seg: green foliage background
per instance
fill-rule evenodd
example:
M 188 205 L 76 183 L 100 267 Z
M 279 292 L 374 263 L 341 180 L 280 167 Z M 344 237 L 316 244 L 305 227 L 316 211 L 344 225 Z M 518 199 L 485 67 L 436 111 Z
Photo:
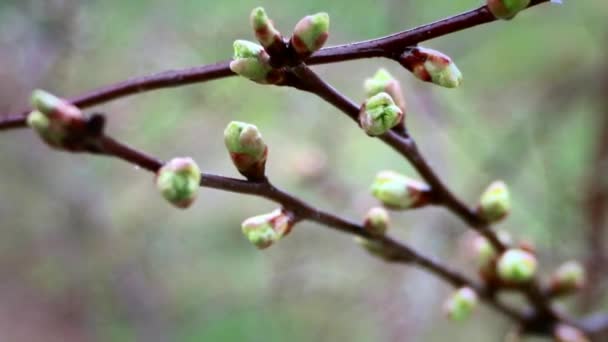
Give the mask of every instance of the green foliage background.
M 385 264 L 368 256 L 346 236 L 309 223 L 301 223 L 289 237 L 264 252 L 257 251 L 241 236 L 240 222 L 250 216 L 271 211 L 275 206 L 265 200 L 201 188 L 199 200 L 187 211 L 176 210 L 163 201 L 153 186 L 153 176 L 114 159 L 52 152 L 27 130 L 2 133 L 0 147 L 0 340 L 19 341 L 500 341 L 511 327 L 505 319 L 483 306 L 471 321 L 455 325 L 442 317 L 441 305 L 450 288 L 415 268 Z M 514 213 L 499 227 L 538 245 L 544 276 L 563 260 L 586 257 L 587 220 L 583 215 L 584 188 L 591 165 L 600 116 L 608 115 L 599 81 L 608 77 L 606 41 L 608 5 L 604 0 L 592 0 L 540 5 L 512 20 L 482 26 L 425 43 L 452 56 L 466 77 L 463 85 L 454 91 L 423 84 L 389 60 L 373 59 L 313 67 L 329 82 L 357 101 L 365 99 L 361 83 L 381 66 L 390 70 L 402 83 L 408 103 L 407 124 L 425 154 L 448 184 L 472 205 L 489 181 L 503 179 L 512 187 Z M 0 0 L 0 114 L 21 110 L 33 88 L 42 88 L 67 97 L 134 76 L 230 59 L 234 39 L 253 39 L 247 19 L 250 9 L 262 4 L 286 35 L 303 15 L 324 10 L 331 15 L 330 45 L 369 39 L 430 22 L 478 6 L 479 1 L 405 0 L 266 1 L 260 2 L 189 0 L 168 1 Z M 415 175 L 410 166 L 379 141 L 366 137 L 348 118 L 314 96 L 289 89 L 261 86 L 236 77 L 212 82 L 133 96 L 94 108 L 108 114 L 111 134 L 162 159 L 188 154 L 198 161 L 204 171 L 237 177 L 223 146 L 222 130 L 231 119 L 257 124 L 270 147 L 268 172 L 274 183 L 324 208 L 358 220 L 375 202 L 367 190 L 377 170 L 392 169 Z M 392 233 L 420 250 L 473 274 L 473 263 L 465 250 L 465 225 L 442 209 L 433 208 L 394 214 Z M 606 298 L 597 298 L 595 308 L 607 308 Z M 564 304 L 577 313 L 576 300 Z

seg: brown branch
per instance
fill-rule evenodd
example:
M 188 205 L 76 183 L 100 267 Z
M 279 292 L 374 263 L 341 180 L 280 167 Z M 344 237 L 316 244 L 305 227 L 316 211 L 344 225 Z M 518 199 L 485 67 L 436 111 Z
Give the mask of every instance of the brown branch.
M 496 20 L 484 5 L 476 9 L 432 23 L 384 37 L 371 40 L 325 48 L 319 51 L 306 60 L 307 65 L 324 64 L 371 57 L 384 57 L 394 59 L 408 46 L 415 45 L 421 42 L 486 23 Z M 73 104 L 81 108 L 89 107 L 120 98 L 148 91 L 164 88 L 177 87 L 231 76 L 235 75 L 229 68 L 229 60 L 210 65 L 167 71 L 151 75 L 138 77 L 98 89 L 86 94 L 70 99 Z M 29 108 L 18 113 L 0 116 L 0 131 L 25 127 L 25 119 L 30 110 Z M 550 0 L 532 0 L 530 7 L 540 4 Z

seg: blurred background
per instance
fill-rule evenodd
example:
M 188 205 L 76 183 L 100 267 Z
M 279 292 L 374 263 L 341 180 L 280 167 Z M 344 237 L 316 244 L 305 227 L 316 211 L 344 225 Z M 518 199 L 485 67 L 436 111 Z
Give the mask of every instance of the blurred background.
M 440 306 L 452 289 L 416 268 L 386 264 L 365 254 L 348 236 L 310 223 L 301 223 L 289 237 L 261 253 L 243 238 L 239 224 L 247 217 L 271 211 L 276 206 L 266 200 L 202 188 L 197 202 L 187 212 L 174 209 L 157 194 L 152 175 L 115 159 L 53 152 L 27 130 L 2 132 L 0 154 L 0 341 L 501 341 L 511 328 L 510 322 L 484 305 L 469 322 L 456 324 L 445 319 Z M 542 5 L 519 15 L 514 21 L 493 23 L 424 43 L 453 57 L 464 74 L 465 83 L 454 91 L 419 82 L 396 64 L 379 58 L 313 67 L 330 83 L 358 102 L 364 100 L 363 81 L 383 66 L 402 82 L 408 105 L 407 124 L 427 158 L 455 192 L 472 205 L 488 183 L 501 178 L 510 186 L 515 207 L 510 218 L 497 227 L 538 246 L 543 277 L 563 261 L 577 258 L 589 264 L 593 279 L 581 295 L 559 304 L 575 315 L 608 308 L 606 293 L 605 236 L 608 195 L 608 7 L 605 0 L 591 0 Z M 330 45 L 370 39 L 446 17 L 478 6 L 480 1 L 404 0 L 213 1 L 33 0 L 0 0 L 0 116 L 23 110 L 32 89 L 41 87 L 66 98 L 134 76 L 230 59 L 234 39 L 253 39 L 247 18 L 252 7 L 263 5 L 285 35 L 303 15 L 325 10 L 331 15 Z M 270 147 L 268 173 L 275 184 L 327 210 L 358 220 L 375 202 L 368 189 L 376 173 L 388 168 L 414 176 L 412 168 L 387 146 L 364 135 L 347 117 L 314 96 L 293 90 L 261 86 L 237 77 L 179 88 L 157 91 L 115 101 L 95 108 L 109 115 L 109 134 L 163 159 L 186 155 L 197 160 L 205 172 L 237 177 L 223 145 L 223 127 L 233 119 L 257 124 Z M 393 235 L 474 277 L 465 225 L 444 210 L 433 208 L 394 213 Z

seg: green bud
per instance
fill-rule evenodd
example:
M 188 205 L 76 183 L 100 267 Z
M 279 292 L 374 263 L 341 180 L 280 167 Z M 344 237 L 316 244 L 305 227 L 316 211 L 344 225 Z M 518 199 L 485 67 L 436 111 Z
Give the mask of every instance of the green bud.
M 293 35 L 291 39 L 291 44 L 296 52 L 301 55 L 307 56 L 320 49 L 325 43 L 329 34 L 329 15 L 324 12 L 323 12 L 307 16 L 301 19 L 295 26 Z
M 406 106 L 400 84 L 386 69 L 380 68 L 374 75 L 373 77 L 366 80 L 364 86 L 367 96 L 371 97 L 381 92 L 385 92 L 391 96 L 397 106 L 404 112 Z
M 454 292 L 448 300 L 444 303 L 444 310 L 449 318 L 455 321 L 462 321 L 468 318 L 477 306 L 478 297 L 474 290 L 468 287 L 463 287 Z
M 433 83 L 448 88 L 457 88 L 462 82 L 462 74 L 450 57 L 438 51 L 421 47 L 416 47 L 407 49 L 399 58 L 400 64 L 409 70 L 418 78 L 424 81 Z
M 234 164 L 241 174 L 248 178 L 263 179 L 265 171 L 265 166 L 268 150 L 267 146 L 264 142 L 261 134 L 256 126 L 251 124 L 236 121 L 232 121 L 227 126 L 224 132 L 224 139 L 225 145 L 229 152 L 232 160 Z
M 570 261 L 559 266 L 552 276 L 551 281 L 551 288 L 554 293 L 564 294 L 581 289 L 585 285 L 586 279 L 586 273 L 584 267 L 579 263 L 575 261 Z
M 388 262 L 399 261 L 411 261 L 405 259 L 399 252 L 386 246 L 380 241 L 372 239 L 369 239 L 358 236 L 354 237 L 354 241 L 363 248 L 371 255 L 382 259 Z
M 230 64 L 230 69 L 235 73 L 239 75 L 261 84 L 273 84 L 279 81 L 277 75 L 269 64 L 269 57 L 263 47 L 250 41 L 242 40 L 236 40 L 234 43 L 234 57 Z
M 271 213 L 248 218 L 242 224 L 242 231 L 251 243 L 259 249 L 263 249 L 268 247 L 289 233 L 294 223 L 292 217 L 287 213 L 280 209 L 277 209 Z
M 263 47 L 267 48 L 275 44 L 281 44 L 283 43 L 281 34 L 274 26 L 272 21 L 268 17 L 263 7 L 258 7 L 252 10 L 250 17 L 251 23 L 255 33 L 256 37 Z
M 473 247 L 478 264 L 481 269 L 487 269 L 492 263 L 497 256 L 496 251 L 492 245 L 485 237 L 481 236 L 476 236 L 473 242 Z
M 373 235 L 384 235 L 388 229 L 390 224 L 390 218 L 388 212 L 384 208 L 378 207 L 372 207 L 367 213 L 364 220 L 364 226 L 365 230 L 369 231 Z
M 393 171 L 380 171 L 377 175 L 371 187 L 372 194 L 386 206 L 392 209 L 403 209 L 416 208 L 428 204 L 429 200 L 427 195 L 430 189 L 427 185 L 416 180 L 412 179 Z
M 528 7 L 530 3 L 530 0 L 487 0 L 486 3 L 489 10 L 496 18 L 501 19 L 507 20 L 511 19 L 517 15 L 521 11 Z
M 158 189 L 164 198 L 176 207 L 185 209 L 191 205 L 197 197 L 197 193 L 200 186 L 201 174 L 198 166 L 193 159 L 187 157 L 182 158 L 175 158 L 166 163 L 157 171 L 156 178 L 156 184 Z
M 43 90 L 33 90 L 31 97 L 31 102 L 34 109 L 52 119 L 57 119 L 67 124 L 72 120 L 83 120 L 83 115 L 79 108 L 76 107 L 70 103 Z
M 530 281 L 535 275 L 537 268 L 537 261 L 534 255 L 526 251 L 519 249 L 509 249 L 500 256 L 497 266 L 499 276 L 502 280 L 513 283 L 524 283 Z
M 591 340 L 586 337 L 583 332 L 576 328 L 565 324 L 558 324 L 554 330 L 554 337 L 556 342 L 590 342 Z
M 510 195 L 507 187 L 505 183 L 501 181 L 495 181 L 488 186 L 481 196 L 478 207 L 478 211 L 482 218 L 491 223 L 496 222 L 507 216 L 510 211 L 511 206 Z
M 402 110 L 397 106 L 389 94 L 381 92 L 369 98 L 361 107 L 359 115 L 359 122 L 364 131 L 371 136 L 380 136 L 399 124 L 403 119 L 404 115 Z

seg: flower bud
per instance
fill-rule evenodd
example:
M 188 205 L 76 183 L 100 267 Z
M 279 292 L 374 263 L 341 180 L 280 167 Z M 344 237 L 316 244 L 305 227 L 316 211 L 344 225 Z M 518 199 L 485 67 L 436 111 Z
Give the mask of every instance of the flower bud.
M 157 171 L 156 178 L 156 184 L 158 189 L 164 198 L 176 207 L 184 209 L 189 207 L 196 199 L 198 190 L 200 186 L 201 175 L 199 167 L 192 158 L 186 157 L 181 158 L 174 158 L 165 164 Z
M 524 283 L 530 281 L 535 275 L 537 268 L 537 261 L 535 255 L 520 249 L 510 249 L 503 253 L 498 260 L 497 268 L 499 277 L 503 280 L 510 283 Z
M 581 331 L 574 327 L 564 324 L 558 324 L 554 330 L 554 336 L 556 342 L 591 342 Z
M 264 48 L 268 48 L 275 44 L 284 44 L 281 34 L 274 26 L 272 21 L 268 17 L 263 7 L 256 7 L 252 12 L 250 16 L 250 20 L 255 33 L 256 38 Z
M 375 73 L 373 77 L 366 80 L 364 86 L 367 96 L 370 97 L 382 92 L 389 94 L 392 98 L 397 106 L 405 113 L 406 106 L 401 87 L 400 82 L 393 77 L 386 69 L 381 68 Z
M 405 209 L 421 207 L 429 203 L 430 199 L 428 195 L 430 188 L 425 184 L 416 180 L 412 179 L 393 171 L 380 171 L 377 175 L 371 187 L 372 194 L 386 206 L 392 209 Z
M 256 126 L 251 124 L 235 121 L 229 123 L 224 132 L 224 141 L 233 162 L 240 173 L 249 179 L 254 180 L 262 180 L 265 176 L 265 166 L 268 150 L 267 146 L 264 142 L 261 134 Z
M 399 58 L 399 63 L 410 71 L 418 78 L 424 81 L 434 83 L 443 87 L 452 88 L 458 87 L 462 81 L 462 74 L 450 57 L 438 51 L 421 47 L 414 47 L 406 50 Z
M 560 295 L 569 293 L 580 289 L 585 285 L 586 279 L 586 274 L 585 270 L 581 264 L 575 261 L 570 261 L 559 266 L 552 276 L 551 281 L 551 289 L 552 293 Z
M 294 224 L 292 216 L 288 213 L 280 209 L 277 209 L 270 213 L 249 218 L 242 223 L 242 231 L 249 241 L 259 249 L 263 249 L 268 247 L 290 232 L 293 225 Z
M 488 186 L 481 196 L 478 208 L 478 212 L 481 217 L 490 223 L 499 221 L 505 217 L 510 211 L 511 205 L 509 192 L 505 183 L 501 181 L 495 181 Z
M 306 57 L 318 50 L 325 44 L 329 34 L 329 15 L 324 12 L 323 12 L 307 16 L 301 19 L 295 26 L 293 35 L 291 39 L 291 45 L 296 52 L 301 56 Z
M 378 136 L 385 133 L 402 122 L 404 115 L 402 110 L 396 105 L 391 96 L 384 92 L 381 92 L 369 98 L 361 107 L 359 115 L 359 121 L 361 126 L 368 135 L 373 136 Z
M 474 290 L 468 287 L 464 287 L 459 289 L 450 296 L 444 305 L 444 310 L 448 317 L 455 321 L 461 321 L 467 319 L 475 309 L 477 305 L 478 299 L 477 295 Z
M 386 246 L 380 241 L 356 236 L 354 239 L 354 241 L 367 251 L 371 255 L 382 259 L 389 262 L 396 261 L 411 261 L 407 259 L 397 251 Z
M 518 13 L 529 6 L 531 0 L 487 0 L 486 3 L 489 10 L 496 18 L 501 19 L 508 20 L 513 18 Z
M 81 110 L 68 102 L 42 90 L 36 90 L 32 93 L 31 100 L 34 110 L 28 115 L 27 124 L 35 130 L 46 143 L 52 147 L 71 150 L 76 148 L 69 145 L 68 140 L 76 135 L 80 134 L 85 130 L 86 120 Z
M 490 266 L 497 256 L 496 251 L 490 242 L 483 236 L 480 235 L 475 237 L 473 241 L 473 249 L 480 269 L 485 270 Z
M 390 222 L 390 218 L 388 212 L 384 208 L 378 207 L 372 207 L 367 213 L 364 220 L 364 226 L 365 230 L 369 231 L 373 235 L 384 235 L 388 229 Z
M 280 73 L 272 68 L 269 63 L 269 56 L 262 46 L 246 40 L 236 40 L 234 43 L 234 57 L 230 64 L 230 69 L 235 73 L 239 75 L 261 84 L 275 84 L 281 81 L 282 77 Z

